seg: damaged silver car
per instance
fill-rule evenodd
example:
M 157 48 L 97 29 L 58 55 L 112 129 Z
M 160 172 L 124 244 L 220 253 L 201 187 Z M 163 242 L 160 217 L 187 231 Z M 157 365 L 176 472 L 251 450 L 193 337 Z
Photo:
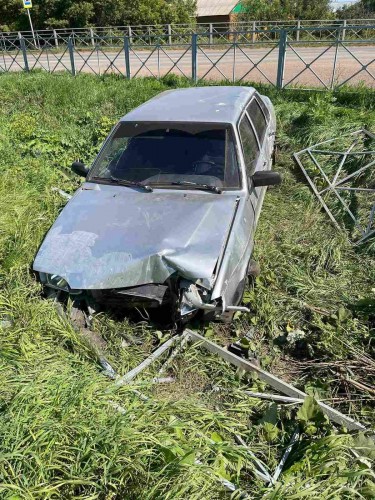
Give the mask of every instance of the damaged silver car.
M 270 100 L 251 87 L 209 86 L 166 91 L 135 109 L 121 119 L 109 135 L 90 169 L 78 161 L 72 164 L 73 171 L 86 178 L 48 232 L 36 256 L 33 267 L 45 287 L 87 304 L 96 311 L 102 308 L 137 308 L 145 312 L 159 307 L 168 310 L 174 322 L 186 320 L 202 310 L 206 316 L 227 319 L 237 310 L 248 310 L 240 305 L 251 267 L 254 233 L 267 186 L 281 183 L 280 175 L 271 170 L 276 126 L 274 110 Z

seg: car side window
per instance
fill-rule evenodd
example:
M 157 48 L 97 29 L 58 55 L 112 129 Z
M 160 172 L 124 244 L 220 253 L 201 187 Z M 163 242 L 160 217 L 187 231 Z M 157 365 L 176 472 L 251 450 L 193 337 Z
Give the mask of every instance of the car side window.
M 250 176 L 254 173 L 256 165 L 257 160 L 259 156 L 259 148 L 257 140 L 252 126 L 248 118 L 245 114 L 240 123 L 239 128 L 240 135 L 241 139 L 244 158 L 246 167 L 247 175 Z
M 270 118 L 270 114 L 269 109 L 266 105 L 262 98 L 258 95 L 257 95 L 256 99 L 267 121 L 268 122 Z
M 250 103 L 247 108 L 247 112 L 251 120 L 254 125 L 259 141 L 262 144 L 266 132 L 267 126 L 267 122 L 265 116 L 262 111 L 260 106 L 256 99 L 252 99 Z

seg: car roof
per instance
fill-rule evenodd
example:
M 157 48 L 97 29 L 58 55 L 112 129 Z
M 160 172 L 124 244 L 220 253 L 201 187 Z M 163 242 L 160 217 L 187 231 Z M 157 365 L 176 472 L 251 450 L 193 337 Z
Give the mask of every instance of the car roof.
M 204 87 L 195 87 L 169 90 L 161 93 L 133 110 L 122 118 L 121 121 L 140 122 L 193 122 L 227 124 L 236 124 L 245 106 L 250 98 L 255 92 L 254 87 L 238 86 L 208 86 Z

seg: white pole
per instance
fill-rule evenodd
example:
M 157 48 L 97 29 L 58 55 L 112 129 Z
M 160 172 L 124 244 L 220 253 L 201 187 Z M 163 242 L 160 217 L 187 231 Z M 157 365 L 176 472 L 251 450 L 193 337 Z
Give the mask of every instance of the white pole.
M 27 9 L 27 11 L 29 19 L 31 30 L 34 42 L 35 49 L 36 48 L 37 48 L 35 35 L 32 22 L 30 11 L 30 9 Z

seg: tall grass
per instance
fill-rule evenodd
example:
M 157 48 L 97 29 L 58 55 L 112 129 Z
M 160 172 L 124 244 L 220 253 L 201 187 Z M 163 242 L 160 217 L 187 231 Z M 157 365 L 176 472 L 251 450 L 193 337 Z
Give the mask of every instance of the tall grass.
M 117 78 L 36 74 L 3 75 L 0 79 L 0 319 L 0 442 L 0 499 L 65 498 L 96 499 L 151 498 L 224 498 L 229 495 L 221 482 L 224 477 L 254 498 L 374 498 L 371 442 L 317 420 L 306 425 L 298 419 L 296 406 L 273 405 L 244 396 L 239 389 L 270 390 L 259 380 L 245 376 L 193 345 L 170 368 L 177 382 L 168 386 L 153 386 L 148 382 L 154 372 L 151 368 L 133 384 L 118 388 L 102 374 L 95 356 L 67 321 L 58 315 L 53 304 L 41 298 L 40 289 L 29 272 L 31 261 L 46 231 L 65 203 L 51 188 L 55 185 L 72 193 L 80 181 L 68 170 L 72 159 L 92 160 L 106 134 L 119 117 L 162 90 L 189 83 L 172 77 L 161 81 L 143 79 L 128 81 Z M 335 369 L 337 361 L 350 360 L 353 379 L 372 384 L 374 372 L 357 364 L 361 358 L 374 356 L 374 256 L 372 244 L 354 249 L 344 235 L 331 226 L 291 159 L 292 151 L 359 126 L 375 129 L 375 103 L 372 91 L 342 92 L 336 95 L 295 91 L 281 93 L 267 87 L 259 88 L 276 103 L 280 151 L 276 167 L 285 177 L 282 188 L 268 190 L 257 233 L 256 256 L 263 270 L 255 285 L 244 296 L 253 314 L 238 316 L 230 328 L 212 324 L 205 333 L 223 344 L 252 330 L 251 349 L 258 354 L 262 365 L 330 403 L 371 426 L 374 422 L 371 393 L 360 391 L 345 383 L 346 368 Z M 95 319 L 95 328 L 107 342 L 107 355 L 120 374 L 137 365 L 168 332 L 159 332 L 143 322 L 117 321 L 104 313 Z M 276 486 L 267 488 L 254 474 L 254 464 L 243 449 L 235 444 L 234 435 L 239 434 L 272 471 L 280 459 L 298 422 L 303 431 Z M 316 361 L 332 363 L 326 368 L 314 369 Z M 139 389 L 150 398 L 142 401 L 133 390 Z M 216 392 L 215 385 L 231 391 Z M 135 345 L 134 336 L 143 342 Z

